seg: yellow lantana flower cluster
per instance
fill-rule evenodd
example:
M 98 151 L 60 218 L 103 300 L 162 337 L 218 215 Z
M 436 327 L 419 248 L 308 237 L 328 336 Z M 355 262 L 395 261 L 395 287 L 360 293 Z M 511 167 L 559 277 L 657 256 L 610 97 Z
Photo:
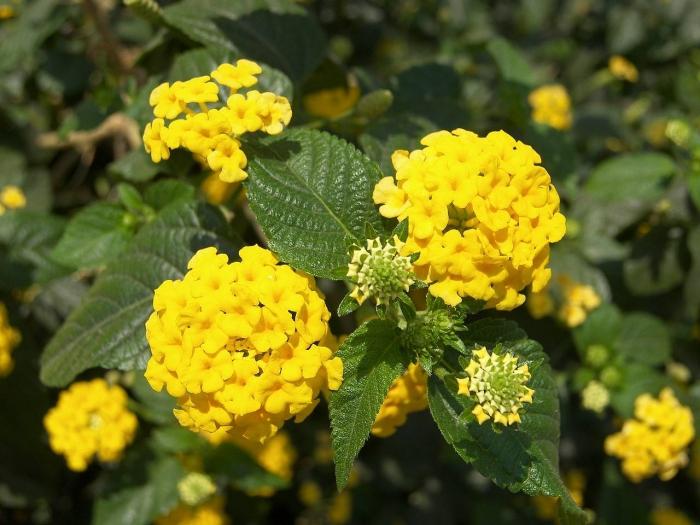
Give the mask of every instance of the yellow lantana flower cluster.
M 679 510 L 667 507 L 660 507 L 652 510 L 650 514 L 649 519 L 651 525 L 693 525 L 694 523 L 688 516 Z
M 391 156 L 397 178 L 385 177 L 375 187 L 373 197 L 383 216 L 408 221 L 408 238 L 402 249 L 402 255 L 420 254 L 413 266 L 417 276 L 430 283 L 430 293 L 454 307 L 464 296 L 486 301 L 486 306 L 508 311 L 522 304 L 526 297 L 519 292 L 531 284 L 534 291 L 542 290 L 550 278 L 549 245 L 560 240 L 565 232 L 565 218 L 559 211 L 559 196 L 546 170 L 539 165 L 540 157 L 533 149 L 502 131 L 493 132 L 482 138 L 461 128 L 452 132 L 442 131 L 427 135 L 421 142 L 425 148 L 410 152 L 399 149 Z
M 521 413 L 524 407 L 523 403 L 532 403 L 534 391 L 526 386 L 531 376 L 527 364 L 519 364 L 517 357 L 509 353 L 500 354 L 495 352 L 489 353 L 485 346 L 474 350 L 469 364 L 465 370 L 468 377 L 458 379 L 458 394 L 467 395 L 474 399 L 477 403 L 472 412 L 480 425 L 491 418 L 496 423 L 510 425 L 521 422 Z
M 160 517 L 155 520 L 155 525 L 226 525 L 230 522 L 224 511 L 224 500 L 220 497 L 215 497 L 198 506 L 192 507 L 185 504 L 180 504 L 168 514 Z
M 54 452 L 65 456 L 69 469 L 83 472 L 94 457 L 103 462 L 109 462 L 118 460 L 126 446 L 134 439 L 138 423 L 136 416 L 127 409 L 128 394 L 118 385 L 110 385 L 103 379 L 99 378 L 89 381 L 75 383 L 60 394 L 57 405 L 48 411 L 44 419 L 44 425 L 49 435 L 50 445 Z
M 405 424 L 408 414 L 423 410 L 427 407 L 427 377 L 421 366 L 411 363 L 404 374 L 394 381 L 390 388 L 371 429 L 372 434 L 379 437 L 387 437 L 393 435 L 399 427 Z
M 10 325 L 8 313 L 4 304 L 0 303 L 0 377 L 7 376 L 13 370 L 14 364 L 12 357 L 12 353 L 16 347 L 21 341 L 21 333 L 15 328 Z
M 156 290 L 153 302 L 154 312 L 146 323 L 146 334 L 152 353 L 144 375 L 154 390 L 160 391 L 165 387 L 169 394 L 178 398 L 179 407 L 173 411 L 180 423 L 193 431 L 212 432 L 222 428 L 245 438 L 262 442 L 275 434 L 285 421 L 293 417 L 300 422 L 314 409 L 322 389 L 337 390 L 342 380 L 342 361 L 320 342 L 327 336 L 330 314 L 312 278 L 278 262 L 271 252 L 255 245 L 240 249 L 240 262 L 228 263 L 228 257 L 212 247 L 199 250 L 188 263 L 188 271 L 182 280 L 166 281 Z
M 585 320 L 590 312 L 596 309 L 602 302 L 601 298 L 592 286 L 575 281 L 567 275 L 560 275 L 556 280 L 557 286 L 555 290 L 556 302 L 551 294 L 548 287 L 536 293 L 529 293 L 527 303 L 528 311 L 536 320 L 556 312 L 556 317 L 563 323 L 571 328 L 581 325 Z M 558 309 L 555 303 L 559 303 Z
M 23 208 L 26 206 L 26 198 L 21 188 L 13 185 L 8 185 L 0 190 L 0 216 L 8 210 Z
M 615 78 L 633 83 L 637 82 L 639 77 L 639 73 L 635 65 L 621 55 L 612 55 L 608 62 L 608 68 L 610 72 Z
M 532 109 L 532 120 L 559 130 L 566 130 L 572 127 L 572 120 L 571 101 L 569 95 L 565 87 L 560 84 L 548 84 L 533 90 L 527 98 Z
M 637 483 L 654 475 L 665 481 L 673 478 L 680 469 L 688 464 L 688 456 L 686 450 L 695 437 L 692 413 L 690 409 L 679 402 L 670 388 L 664 388 L 657 399 L 648 394 L 643 394 L 635 400 L 635 418 L 626 420 L 620 432 L 608 436 L 605 441 L 605 452 L 621 459 L 623 472 L 632 481 Z
M 145 127 L 143 138 L 144 146 L 154 162 L 169 158 L 171 150 L 182 147 L 192 152 L 196 158 L 226 182 L 237 182 L 247 178 L 246 171 L 247 159 L 241 148 L 239 137 L 246 133 L 260 131 L 272 135 L 280 133 L 291 119 L 292 113 L 289 101 L 284 97 L 271 92 L 262 92 L 255 90 L 239 93 L 239 89 L 253 87 L 257 82 L 257 76 L 263 71 L 259 65 L 249 60 L 241 59 L 234 64 L 221 64 L 212 74 L 172 83 L 162 83 L 153 90 L 149 100 L 155 119 Z M 225 86 L 230 94 L 222 106 L 219 96 Z M 210 103 L 217 105 L 211 109 Z

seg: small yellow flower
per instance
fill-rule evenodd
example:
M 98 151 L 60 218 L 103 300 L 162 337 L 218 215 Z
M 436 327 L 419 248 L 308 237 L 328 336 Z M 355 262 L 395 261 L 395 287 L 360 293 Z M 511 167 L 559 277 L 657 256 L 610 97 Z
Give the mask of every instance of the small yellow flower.
M 193 256 L 188 265 L 189 270 L 182 280 L 166 281 L 155 291 L 153 306 L 155 311 L 146 323 L 146 336 L 152 352 L 145 375 L 152 388 L 160 392 L 164 387 L 170 395 L 178 398 L 178 408 L 173 412 L 182 425 L 195 431 L 212 433 L 222 429 L 245 439 L 261 443 L 274 436 L 287 419 L 301 421 L 316 407 L 321 390 L 336 390 L 342 380 L 342 362 L 330 349 L 320 344 L 327 337 L 330 314 L 312 278 L 278 262 L 271 252 L 256 246 L 241 248 L 239 262 L 229 263 L 226 255 L 218 253 L 215 248 L 202 249 Z
M 65 456 L 69 469 L 83 472 L 94 457 L 104 462 L 118 461 L 124 449 L 134 438 L 137 427 L 137 417 L 127 409 L 127 394 L 121 387 L 114 385 L 110 386 L 104 379 L 95 379 L 91 381 L 75 383 L 69 388 L 61 393 L 57 405 L 48 411 L 44 419 L 44 425 L 48 432 L 50 445 L 54 452 Z
M 232 183 L 224 182 L 216 173 L 212 173 L 205 178 L 200 185 L 200 189 L 207 201 L 212 204 L 219 205 L 225 203 L 231 196 L 237 187 L 237 183 Z
M 574 501 L 579 507 L 583 506 L 584 498 L 584 492 L 586 487 L 587 481 L 583 472 L 577 469 L 573 469 L 565 473 L 563 477 L 564 482 Z M 559 499 L 554 497 L 544 496 L 535 496 L 532 499 L 538 517 L 544 520 L 557 521 L 557 514 L 559 503 Z
M 17 15 L 13 7 L 9 5 L 0 5 L 0 20 L 4 20 L 12 18 Z
M 21 341 L 21 333 L 9 324 L 9 318 L 7 310 L 4 304 L 0 303 L 0 377 L 4 377 L 11 373 L 14 367 L 14 363 L 12 357 L 12 353 L 16 347 Z
M 534 391 L 526 386 L 531 376 L 527 364 L 519 364 L 517 357 L 509 353 L 499 354 L 495 352 L 489 353 L 485 346 L 473 351 L 471 360 L 466 370 L 467 377 L 458 379 L 459 390 L 458 394 L 469 396 L 475 401 L 476 405 L 472 412 L 480 425 L 490 419 L 497 423 L 509 425 L 521 422 L 521 414 L 524 408 L 524 403 L 532 403 Z
M 360 89 L 356 82 L 353 80 L 346 86 L 324 89 L 310 93 L 304 96 L 303 101 L 304 109 L 310 114 L 314 116 L 329 119 L 333 119 L 343 115 L 353 108 L 359 99 L 360 95 Z
M 609 58 L 608 64 L 608 68 L 610 72 L 615 78 L 633 83 L 638 81 L 639 74 L 637 68 L 631 62 L 621 55 L 614 55 Z
M 427 376 L 421 367 L 416 364 L 410 364 L 406 372 L 393 383 L 389 390 L 386 398 L 381 406 L 371 430 L 372 434 L 379 437 L 388 437 L 394 434 L 398 428 L 405 423 L 409 413 L 424 410 L 427 406 Z
M 566 130 L 572 127 L 571 101 L 565 87 L 559 84 L 550 84 L 539 87 L 530 93 L 528 100 L 532 108 L 532 119 L 536 122 L 547 125 L 558 130 Z
M 245 170 L 247 159 L 240 147 L 239 137 L 246 133 L 260 131 L 272 135 L 280 133 L 291 120 L 292 112 L 289 100 L 274 93 L 252 90 L 245 93 L 237 93 L 238 89 L 251 87 L 257 83 L 257 76 L 262 70 L 259 65 L 249 60 L 241 59 L 235 64 L 222 64 L 210 74 L 172 83 L 162 83 L 153 90 L 149 100 L 156 118 L 145 127 L 143 138 L 145 150 L 150 154 L 154 163 L 170 158 L 170 150 L 182 147 L 192 152 L 196 159 L 219 176 L 222 181 L 231 183 L 243 180 L 248 176 Z M 219 99 L 222 89 L 216 82 L 228 88 L 230 94 L 226 100 Z M 217 107 L 209 107 L 212 102 Z
M 601 299 L 592 286 L 574 282 L 572 279 L 565 275 L 561 275 L 558 280 L 562 290 L 563 302 L 558 312 L 558 318 L 568 326 L 573 327 L 578 326 L 584 322 L 590 312 L 598 307 L 601 303 Z
M 331 525 L 344 525 L 349 521 L 352 515 L 352 497 L 349 491 L 346 490 L 335 495 L 328 506 L 327 515 L 328 520 Z
M 653 509 L 650 515 L 650 521 L 651 525 L 693 525 L 693 521 L 689 517 L 679 510 L 667 507 L 661 507 Z
M 300 486 L 298 493 L 299 500 L 307 507 L 314 507 L 318 505 L 322 498 L 322 492 L 320 486 L 316 483 L 312 481 L 305 481 Z
M 200 472 L 189 472 L 177 485 L 178 492 L 181 501 L 190 506 L 197 506 L 205 501 L 215 494 L 217 489 L 212 479 L 208 476 Z
M 224 500 L 220 497 L 215 497 L 198 506 L 191 506 L 184 504 L 179 505 L 166 515 L 156 518 L 155 525 L 229 525 L 229 520 L 224 511 Z
M 14 209 L 24 208 L 26 205 L 26 198 L 22 190 L 18 186 L 12 185 L 7 185 L 0 192 L 0 203 L 3 208 Z
M 553 313 L 555 308 L 554 300 L 546 288 L 538 293 L 531 292 L 527 295 L 526 306 L 531 316 L 536 319 L 540 319 L 550 315 Z
M 566 230 L 564 217 L 559 211 L 559 197 L 546 170 L 539 165 L 541 159 L 533 149 L 502 131 L 490 133 L 484 138 L 461 128 L 451 132 L 441 131 L 430 134 L 422 139 L 423 148 L 411 152 L 400 150 L 391 155 L 397 175 L 381 179 L 375 187 L 373 197 L 384 217 L 408 220 L 408 237 L 400 255 L 419 255 L 413 264 L 417 277 L 430 283 L 429 292 L 451 306 L 458 305 L 465 296 L 485 301 L 487 307 L 510 310 L 522 304 L 526 297 L 521 291 L 530 285 L 535 293 L 541 291 L 549 280 L 552 271 L 548 268 L 550 243 L 559 242 Z
M 678 401 L 670 388 L 664 388 L 657 399 L 648 394 L 643 394 L 636 399 L 634 418 L 625 421 L 621 431 L 607 437 L 605 441 L 605 453 L 622 459 L 622 471 L 630 480 L 636 483 L 655 475 L 665 481 L 672 479 L 680 469 L 688 464 L 687 448 L 695 437 L 692 412 Z

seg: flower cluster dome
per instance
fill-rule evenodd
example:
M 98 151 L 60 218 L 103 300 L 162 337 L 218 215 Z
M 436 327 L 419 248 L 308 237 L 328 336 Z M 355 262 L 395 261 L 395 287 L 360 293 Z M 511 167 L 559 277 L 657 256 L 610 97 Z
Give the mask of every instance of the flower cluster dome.
M 408 238 L 402 249 L 402 255 L 419 254 L 413 265 L 418 277 L 430 283 L 430 294 L 441 298 L 449 305 L 457 305 L 465 296 L 485 301 L 487 306 L 508 311 L 520 305 L 526 300 L 521 291 L 530 284 L 534 292 L 543 289 L 552 274 L 548 267 L 550 243 L 558 242 L 565 234 L 565 218 L 559 211 L 559 197 L 546 170 L 540 166 L 540 156 L 529 146 L 517 141 L 503 131 L 491 132 L 484 138 L 461 128 L 452 132 L 442 131 L 430 134 L 422 139 L 423 148 L 410 152 L 403 150 L 394 151 L 392 160 L 397 176 L 384 178 L 376 185 L 373 196 L 383 216 L 408 221 Z
M 695 437 L 692 411 L 679 402 L 670 388 L 664 388 L 657 399 L 648 394 L 643 394 L 636 399 L 634 417 L 625 422 L 620 432 L 608 436 L 605 442 L 605 453 L 622 459 L 622 471 L 632 482 L 638 482 L 655 475 L 665 481 L 674 477 L 679 470 L 688 464 L 687 448 Z
M 302 421 L 318 403 L 319 393 L 325 389 L 336 390 L 342 380 L 342 362 L 324 342 L 329 335 L 328 324 L 330 314 L 312 278 L 278 262 L 272 253 L 256 245 L 240 249 L 240 262 L 228 263 L 228 257 L 212 247 L 200 250 L 190 260 L 187 273 L 182 280 L 166 281 L 155 291 L 153 303 L 154 312 L 146 323 L 147 337 L 152 353 L 144 376 L 156 391 L 164 389 L 179 400 L 175 415 L 182 425 L 198 432 L 214 432 L 221 428 L 245 438 L 262 442 L 275 434 L 285 421 L 291 418 Z
M 244 134 L 259 131 L 272 135 L 280 133 L 291 119 L 292 113 L 289 101 L 284 97 L 271 92 L 262 92 L 255 90 L 239 93 L 240 89 L 253 87 L 258 81 L 257 76 L 262 73 L 262 68 L 256 63 L 242 58 L 234 64 L 222 64 L 210 74 L 172 83 L 162 83 L 153 90 L 149 100 L 155 119 L 146 126 L 143 136 L 144 146 L 154 162 L 169 159 L 171 149 L 184 148 L 192 152 L 196 158 L 226 182 L 237 182 L 247 178 L 246 172 L 247 158 L 241 147 L 239 138 Z M 229 89 L 229 96 L 224 100 L 219 98 L 224 88 Z
M 120 458 L 125 447 L 134 439 L 138 423 L 136 416 L 127 409 L 128 394 L 118 385 L 109 385 L 104 379 L 95 379 L 91 381 L 75 383 L 60 394 L 58 403 L 45 416 L 44 425 L 48 432 L 50 445 L 54 452 L 65 456 L 69 469 L 83 472 L 94 457 L 104 462 L 116 461 Z

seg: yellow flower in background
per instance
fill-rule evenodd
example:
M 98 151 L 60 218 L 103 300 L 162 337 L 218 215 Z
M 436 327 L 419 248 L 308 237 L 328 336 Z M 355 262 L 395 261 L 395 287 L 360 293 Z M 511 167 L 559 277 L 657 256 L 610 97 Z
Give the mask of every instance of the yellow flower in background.
M 0 378 L 10 374 L 14 367 L 14 362 L 12 356 L 13 351 L 21 341 L 21 333 L 15 328 L 10 325 L 7 309 L 4 304 L 0 303 Z
M 387 437 L 393 435 L 399 427 L 405 424 L 408 413 L 424 410 L 427 406 L 427 377 L 421 366 L 411 363 L 407 371 L 392 384 L 375 420 L 371 430 L 372 434 L 379 437 Z
M 234 183 L 248 178 L 244 170 L 247 165 L 247 159 L 240 146 L 239 137 L 246 133 L 259 131 L 272 135 L 280 133 L 291 119 L 292 113 L 288 99 L 275 93 L 252 90 L 239 94 L 238 89 L 251 87 L 257 84 L 257 77 L 262 71 L 259 65 L 252 61 L 241 59 L 234 64 L 222 64 L 208 76 L 202 76 L 183 81 L 159 84 L 152 92 L 149 100 L 155 119 L 145 127 L 143 138 L 145 148 L 155 163 L 169 158 L 171 149 L 182 147 L 192 152 L 197 160 L 217 174 L 223 182 Z M 229 90 L 230 97 L 220 100 L 222 86 Z M 217 107 L 210 107 L 212 103 Z
M 180 504 L 167 515 L 156 518 L 155 525 L 227 525 L 229 520 L 224 511 L 224 500 L 219 497 L 215 497 L 200 505 L 194 507 L 184 504 Z
M 651 511 L 650 516 L 650 521 L 651 525 L 693 525 L 693 521 L 689 517 L 679 510 L 667 507 L 660 507 L 662 508 L 657 508 Z
M 315 481 L 305 481 L 300 486 L 298 493 L 299 500 L 307 507 L 313 507 L 319 504 L 323 496 L 320 486 Z
M 207 475 L 200 472 L 189 472 L 177 485 L 178 493 L 181 501 L 190 506 L 196 506 L 204 502 L 216 493 L 217 489 L 216 485 L 212 479 Z
M 5 4 L 6 5 L 0 5 L 0 20 L 4 20 L 12 18 L 17 15 L 13 7 Z
M 57 405 L 48 411 L 44 419 L 44 425 L 49 435 L 50 445 L 54 452 L 65 456 L 69 469 L 83 472 L 94 457 L 103 462 L 111 462 L 120 459 L 124 449 L 134 438 L 138 424 L 136 416 L 127 409 L 128 394 L 120 387 L 108 384 L 104 379 L 95 379 L 91 381 L 75 383 L 61 393 Z
M 581 403 L 584 408 L 600 414 L 606 409 L 610 402 L 610 394 L 608 390 L 601 382 L 592 379 L 584 388 L 581 393 Z
M 280 264 L 271 252 L 255 245 L 240 249 L 240 262 L 229 263 L 227 255 L 218 253 L 214 247 L 199 250 L 190 260 L 187 273 L 182 280 L 166 281 L 155 291 L 153 302 L 154 312 L 146 323 L 146 334 L 152 353 L 144 376 L 156 392 L 164 389 L 179 402 L 174 414 L 182 425 L 194 431 L 212 433 L 222 428 L 234 435 L 262 443 L 275 434 L 285 421 L 294 418 L 298 423 L 306 418 L 318 404 L 320 391 L 328 389 L 336 391 L 342 380 L 342 362 L 329 348 L 321 344 L 328 334 L 329 312 L 313 278 Z
M 535 319 L 540 319 L 550 315 L 555 311 L 555 306 L 554 301 L 547 288 L 537 293 L 530 292 L 527 296 L 526 306 L 531 316 Z
M 212 173 L 205 178 L 200 185 L 200 189 L 208 202 L 216 205 L 220 205 L 226 202 L 233 194 L 237 186 L 237 183 L 232 183 L 224 182 L 216 173 Z
M 621 431 L 607 437 L 605 441 L 605 452 L 622 460 L 622 470 L 626 477 L 636 483 L 655 475 L 664 481 L 672 479 L 680 469 L 688 465 L 688 455 L 686 450 L 695 437 L 692 412 L 678 401 L 670 388 L 664 388 L 657 399 L 648 394 L 643 394 L 635 400 L 634 418 L 625 421 Z
M 601 299 L 592 286 L 574 282 L 572 279 L 565 275 L 561 275 L 557 280 L 562 290 L 563 302 L 557 314 L 560 320 L 570 327 L 576 327 L 583 323 L 589 313 L 601 304 Z
M 8 185 L 0 190 L 0 216 L 8 209 L 15 209 L 24 208 L 26 205 L 26 198 L 21 188 L 14 185 Z
M 344 525 L 349 521 L 352 515 L 352 497 L 350 491 L 346 490 L 335 495 L 328 506 L 327 515 L 328 520 L 331 525 Z
M 633 83 L 638 81 L 639 74 L 636 66 L 624 57 L 620 55 L 614 55 L 609 58 L 608 64 L 608 68 L 610 72 L 615 78 Z
M 579 507 L 583 507 L 584 497 L 584 493 L 587 482 L 585 474 L 581 470 L 573 469 L 564 474 L 563 480 L 573 500 Z M 539 518 L 545 520 L 557 521 L 557 517 L 559 503 L 559 499 L 555 497 L 543 496 L 536 496 L 532 498 L 536 513 Z
M 540 166 L 540 156 L 531 148 L 502 131 L 489 133 L 485 138 L 459 128 L 452 132 L 442 131 L 430 134 L 421 140 L 424 148 L 410 152 L 398 149 L 391 157 L 397 176 L 383 178 L 375 187 L 373 197 L 384 217 L 408 220 L 408 236 L 401 255 L 419 254 L 413 268 L 418 277 L 430 283 L 429 292 L 454 307 L 464 296 L 486 301 L 486 306 L 508 311 L 522 304 L 526 297 L 520 293 L 529 284 L 534 292 L 540 292 L 549 280 L 552 271 L 548 268 L 550 243 L 558 242 L 565 233 L 565 218 L 559 211 L 559 196 L 546 170 Z
M 304 109 L 310 114 L 314 116 L 328 119 L 332 119 L 341 116 L 351 110 L 355 105 L 359 99 L 361 93 L 359 87 L 353 77 L 350 77 L 347 86 L 343 86 L 319 90 L 308 94 L 303 97 L 303 101 Z
M 471 361 L 465 370 L 468 377 L 457 379 L 459 387 L 458 394 L 471 397 L 477 403 L 472 412 L 477 419 L 478 423 L 482 424 L 491 418 L 496 423 L 507 425 L 520 423 L 525 403 L 532 403 L 534 391 L 526 386 L 531 376 L 527 364 L 520 364 L 517 357 L 509 353 L 499 354 L 495 352 L 489 353 L 485 346 L 473 351 Z
M 529 94 L 528 99 L 529 103 L 532 108 L 532 120 L 559 130 L 566 130 L 572 127 L 572 120 L 571 101 L 568 93 L 565 87 L 560 84 L 548 84 L 540 87 L 534 90 Z

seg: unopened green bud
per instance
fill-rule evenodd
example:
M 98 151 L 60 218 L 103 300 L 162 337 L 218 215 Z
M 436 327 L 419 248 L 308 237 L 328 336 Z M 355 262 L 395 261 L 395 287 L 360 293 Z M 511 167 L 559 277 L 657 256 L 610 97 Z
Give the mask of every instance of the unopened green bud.
M 589 365 L 594 368 L 602 368 L 608 362 L 610 355 L 610 351 L 603 345 L 599 344 L 595 344 L 588 347 L 585 352 L 585 362 Z
M 623 378 L 622 373 L 618 367 L 614 366 L 606 366 L 601 372 L 600 377 L 600 381 L 607 387 L 611 389 L 615 389 L 621 385 Z
M 359 100 L 356 107 L 356 114 L 359 116 L 365 117 L 370 120 L 376 119 L 385 113 L 391 106 L 393 102 L 393 94 L 388 90 L 383 89 L 370 92 Z
M 580 222 L 574 219 L 567 219 L 566 226 L 566 234 L 565 234 L 567 238 L 574 239 L 578 237 L 581 231 L 581 226 Z
M 400 294 L 408 291 L 410 287 L 416 280 L 414 275 L 410 258 L 399 254 L 403 243 L 396 237 L 384 245 L 379 238 L 367 240 L 367 248 L 359 248 L 353 252 L 349 266 L 347 276 L 356 285 L 350 294 L 360 305 L 369 297 L 374 298 L 378 305 L 387 304 L 396 299 Z

